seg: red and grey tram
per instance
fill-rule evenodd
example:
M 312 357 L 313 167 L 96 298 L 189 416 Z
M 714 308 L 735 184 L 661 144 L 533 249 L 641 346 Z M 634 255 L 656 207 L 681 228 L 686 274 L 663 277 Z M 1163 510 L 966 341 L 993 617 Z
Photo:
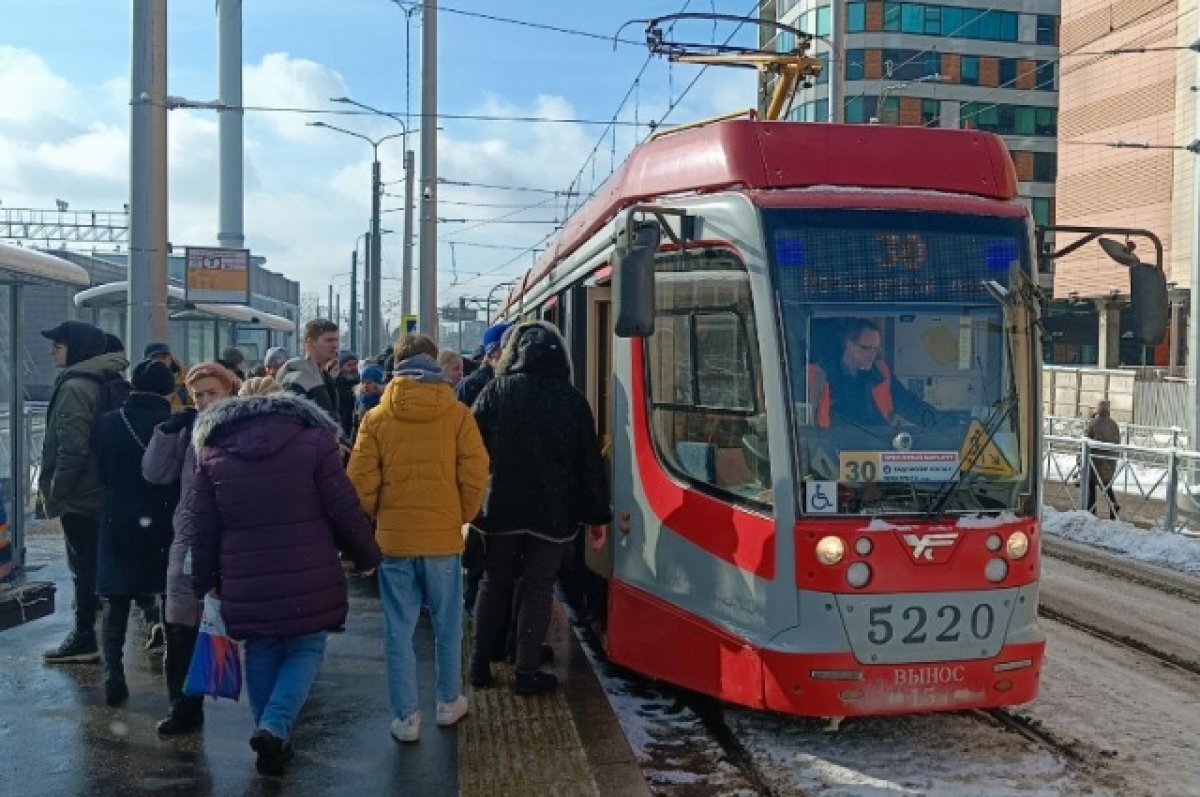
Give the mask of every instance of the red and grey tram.
M 744 706 L 810 716 L 834 717 L 1001 706 L 1029 702 L 1037 691 L 1045 643 L 1037 622 L 1039 559 L 1039 351 L 1033 230 L 1009 155 L 999 137 L 978 131 L 788 123 L 738 119 L 673 131 L 641 145 L 567 224 L 559 239 L 507 299 L 503 318 L 549 318 L 565 330 L 579 385 L 590 398 L 611 457 L 614 521 L 605 549 L 588 557 L 607 582 L 606 648 L 610 659 L 637 672 Z

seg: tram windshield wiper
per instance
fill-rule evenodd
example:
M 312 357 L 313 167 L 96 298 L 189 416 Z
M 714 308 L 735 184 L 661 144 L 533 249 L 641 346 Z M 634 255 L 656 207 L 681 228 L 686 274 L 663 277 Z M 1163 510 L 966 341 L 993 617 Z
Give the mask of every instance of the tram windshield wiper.
M 995 435 L 1019 402 L 1016 390 L 1011 390 L 994 408 L 983 423 L 983 433 L 969 452 L 960 459 L 954 474 L 931 499 L 925 514 L 931 518 L 941 512 L 964 486 L 978 477 L 979 473 L 974 469 L 987 449 L 995 445 Z

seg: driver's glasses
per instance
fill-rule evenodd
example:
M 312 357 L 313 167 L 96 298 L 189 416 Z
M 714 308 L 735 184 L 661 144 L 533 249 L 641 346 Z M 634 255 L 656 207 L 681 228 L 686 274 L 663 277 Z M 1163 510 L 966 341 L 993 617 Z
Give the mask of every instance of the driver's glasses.
M 871 346 L 862 344 L 855 341 L 853 343 L 858 349 L 876 356 L 881 352 L 881 346 Z

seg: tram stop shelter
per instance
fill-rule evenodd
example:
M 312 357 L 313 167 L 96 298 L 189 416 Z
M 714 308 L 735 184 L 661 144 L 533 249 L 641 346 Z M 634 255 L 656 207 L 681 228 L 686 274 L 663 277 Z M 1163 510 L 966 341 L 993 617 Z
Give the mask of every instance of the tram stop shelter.
M 40 605 L 47 611 L 38 611 L 35 616 L 53 612 L 53 584 L 3 584 L 14 576 L 20 576 L 25 564 L 25 534 L 30 505 L 30 436 L 27 432 L 24 369 L 26 349 L 24 316 L 25 290 L 31 286 L 65 286 L 71 288 L 86 288 L 91 282 L 86 270 L 62 258 L 0 242 L 0 287 L 7 288 L 8 310 L 7 351 L 2 354 L 7 358 L 9 379 L 4 417 L 6 429 L 0 429 L 0 439 L 7 439 L 7 477 L 0 492 L 8 522 L 7 531 L 0 523 L 0 629 L 32 618 L 27 610 L 30 605 Z M 49 591 L 50 600 L 30 599 L 28 591 Z
M 265 331 L 265 345 L 256 354 L 261 357 L 267 347 L 283 343 L 285 333 L 296 333 L 296 321 L 242 304 L 220 304 L 186 303 L 183 287 L 168 285 L 168 309 L 170 313 L 170 347 L 187 363 L 218 357 L 226 346 L 238 345 L 238 329 L 255 329 Z M 103 284 L 78 292 L 73 299 L 81 315 L 107 331 L 126 329 L 128 301 L 128 281 L 118 281 Z

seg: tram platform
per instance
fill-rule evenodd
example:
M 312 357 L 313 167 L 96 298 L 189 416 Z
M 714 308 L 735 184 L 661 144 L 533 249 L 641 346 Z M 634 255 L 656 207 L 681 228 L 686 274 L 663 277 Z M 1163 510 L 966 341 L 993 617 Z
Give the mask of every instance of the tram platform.
M 0 632 L 0 797 L 151 794 L 158 795 L 528 795 L 649 795 L 643 775 L 561 607 L 557 606 L 549 638 L 562 686 L 554 695 L 519 698 L 508 687 L 512 671 L 498 667 L 499 687 L 468 692 L 472 711 L 454 728 L 438 728 L 434 722 L 432 634 L 423 620 L 416 639 L 424 718 L 420 742 L 401 745 L 390 737 L 383 650 L 383 619 L 375 583 L 354 579 L 351 584 L 350 613 L 345 632 L 330 635 L 326 659 L 295 733 L 296 756 L 283 778 L 258 776 L 247 740 L 252 729 L 246 700 L 207 702 L 204 733 L 179 739 L 159 738 L 154 725 L 167 708 L 160 656 L 144 651 L 133 621 L 126 651 L 126 673 L 132 698 L 118 710 L 104 705 L 99 664 L 49 665 L 42 663 L 41 651 L 57 644 L 70 628 L 71 589 L 61 535 L 48 523 L 28 537 L 29 559 L 39 579 L 59 585 L 54 615 Z

